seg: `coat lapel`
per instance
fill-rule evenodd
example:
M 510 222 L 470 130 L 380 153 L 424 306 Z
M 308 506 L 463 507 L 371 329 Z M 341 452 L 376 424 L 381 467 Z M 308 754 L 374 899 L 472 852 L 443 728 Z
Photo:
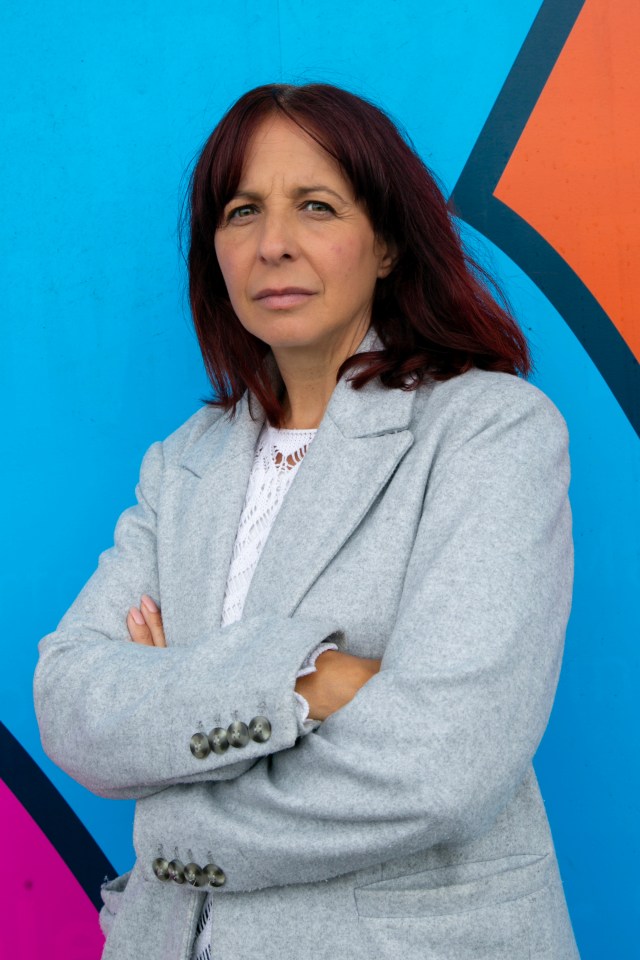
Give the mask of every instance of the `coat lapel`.
M 336 386 L 321 423 L 279 511 L 256 568 L 244 606 L 244 619 L 268 611 L 284 616 L 291 616 L 311 586 L 363 519 L 414 439 L 409 429 L 415 391 L 390 390 L 373 381 L 357 392 L 343 379 Z M 193 594 L 201 622 L 219 624 L 230 563 L 259 433 L 264 422 L 264 410 L 252 396 L 253 420 L 246 393 L 233 420 L 221 414 L 187 452 L 181 465 L 193 474 L 193 483 L 183 503 L 182 530 L 188 549 L 179 576 L 187 596 Z M 357 352 L 379 349 L 380 343 L 373 330 L 368 331 Z M 269 375 L 278 378 L 275 362 L 269 354 Z
M 251 583 L 243 611 L 244 618 L 256 615 L 266 609 L 283 616 L 291 616 L 309 589 L 361 522 L 413 442 L 413 436 L 409 429 L 415 391 L 390 390 L 373 381 L 357 392 L 343 378 L 336 386 L 322 421 L 287 493 L 265 545 Z M 370 329 L 357 352 L 381 348 L 375 332 Z
M 192 474 L 190 483 L 186 483 L 178 521 L 180 525 L 182 547 L 177 572 L 181 594 L 181 604 L 189 609 L 192 622 L 202 628 L 220 625 L 227 578 L 258 436 L 264 420 L 264 413 L 257 403 L 254 408 L 255 420 L 251 416 L 246 393 L 238 404 L 235 418 L 231 420 L 224 414 L 220 415 L 185 454 L 181 466 Z

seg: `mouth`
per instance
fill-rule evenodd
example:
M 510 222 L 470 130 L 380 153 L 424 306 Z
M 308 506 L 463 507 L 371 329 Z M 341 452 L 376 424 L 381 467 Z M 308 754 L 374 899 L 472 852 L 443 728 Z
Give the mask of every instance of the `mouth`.
M 266 288 L 258 292 L 253 299 L 262 306 L 271 309 L 282 309 L 299 305 L 308 301 L 314 294 L 314 292 L 305 288 L 297 287 L 287 287 L 279 289 L 273 288 Z

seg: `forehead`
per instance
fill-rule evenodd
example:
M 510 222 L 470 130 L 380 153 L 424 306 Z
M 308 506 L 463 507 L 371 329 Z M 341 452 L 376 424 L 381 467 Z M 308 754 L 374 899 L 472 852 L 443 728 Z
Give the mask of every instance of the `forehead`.
M 337 163 L 321 145 L 288 118 L 276 115 L 263 120 L 250 138 L 243 162 L 240 187 L 247 187 L 259 181 L 273 180 L 274 176 L 286 183 L 300 182 L 318 183 L 330 180 L 332 186 L 337 184 L 351 192 L 351 187 Z

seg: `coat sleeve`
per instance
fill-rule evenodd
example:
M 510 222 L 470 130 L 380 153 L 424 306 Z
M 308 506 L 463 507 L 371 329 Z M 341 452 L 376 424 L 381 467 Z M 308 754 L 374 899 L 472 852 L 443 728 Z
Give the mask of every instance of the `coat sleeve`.
M 485 831 L 513 796 L 526 773 L 548 721 L 558 677 L 571 596 L 573 560 L 568 490 L 569 474 L 566 427 L 554 406 L 538 391 L 525 384 L 513 390 L 493 385 L 480 401 L 461 410 L 434 460 L 394 628 L 388 639 L 380 670 L 346 706 L 291 749 L 262 759 L 238 780 L 175 787 L 137 803 L 134 843 L 145 875 L 155 882 L 150 866 L 159 845 L 191 851 L 197 862 L 206 863 L 211 854 L 228 879 L 215 895 L 275 885 L 318 881 L 419 851 L 441 842 L 463 842 Z
M 165 475 L 163 445 L 157 442 L 145 454 L 136 493 L 137 504 L 124 512 L 116 525 L 114 545 L 100 556 L 98 568 L 54 632 L 42 639 L 34 680 L 34 700 L 43 746 L 48 756 L 77 781 L 102 797 L 139 798 L 173 784 L 232 778 L 246 771 L 261 757 L 292 746 L 301 733 L 300 712 L 293 688 L 302 660 L 322 641 L 329 639 L 342 648 L 345 637 L 331 620 L 258 616 L 215 629 L 193 642 L 161 649 L 134 644 L 127 633 L 126 614 L 144 593 L 160 598 L 156 543 L 157 505 Z M 271 727 L 270 738 L 261 742 L 250 738 L 246 744 L 196 759 L 189 746 L 200 722 L 205 733 L 218 724 L 225 729 L 237 719 L 248 727 L 255 717 L 266 717 Z M 269 671 L 264 670 L 264 647 L 269 647 Z

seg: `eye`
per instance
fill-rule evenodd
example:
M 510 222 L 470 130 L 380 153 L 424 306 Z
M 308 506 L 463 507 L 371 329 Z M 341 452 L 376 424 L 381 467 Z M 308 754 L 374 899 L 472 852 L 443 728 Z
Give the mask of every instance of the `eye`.
M 244 204 L 230 210 L 225 217 L 226 222 L 228 223 L 232 221 L 246 220 L 256 212 L 256 207 L 252 204 Z
M 327 203 L 323 201 L 313 200 L 309 200 L 304 202 L 303 208 L 308 210 L 313 213 L 335 213 L 334 209 Z

